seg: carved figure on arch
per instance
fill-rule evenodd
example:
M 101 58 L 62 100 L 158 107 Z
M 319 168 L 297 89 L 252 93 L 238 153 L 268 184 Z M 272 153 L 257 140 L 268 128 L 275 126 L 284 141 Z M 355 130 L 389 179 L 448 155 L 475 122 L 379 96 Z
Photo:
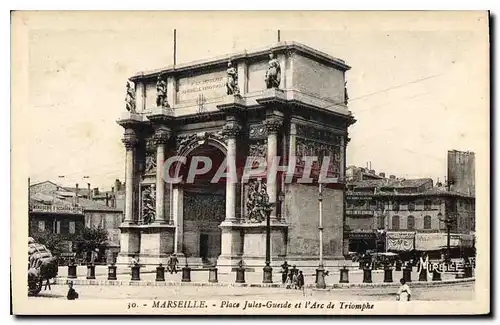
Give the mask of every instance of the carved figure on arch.
M 170 107 L 167 100 L 167 84 L 160 74 L 157 79 L 156 90 L 157 90 L 157 94 L 156 103 L 157 107 L 168 108 Z
M 279 88 L 280 83 L 281 79 L 281 69 L 279 61 L 276 59 L 273 52 L 271 52 L 269 56 L 270 59 L 268 63 L 268 69 L 266 72 L 265 78 L 266 86 L 267 89 L 275 88 Z
M 143 223 L 146 224 L 151 224 L 155 219 L 155 212 L 156 214 L 155 205 L 155 193 L 155 188 L 154 184 L 151 185 L 143 187 L 142 196 L 142 209 Z
M 253 179 L 248 184 L 248 189 L 246 206 L 247 208 L 247 220 L 252 223 L 257 223 L 261 222 L 266 219 L 266 210 L 271 208 L 271 204 L 269 201 L 269 197 L 267 193 L 266 184 L 261 180 L 257 180 Z
M 135 89 L 131 86 L 130 82 L 127 82 L 126 87 L 126 97 L 125 99 L 127 112 L 128 111 L 132 113 L 136 113 L 136 104 Z
M 239 95 L 240 91 L 239 92 L 238 81 L 238 75 L 237 70 L 233 65 L 231 61 L 229 61 L 228 64 L 226 85 L 227 95 Z

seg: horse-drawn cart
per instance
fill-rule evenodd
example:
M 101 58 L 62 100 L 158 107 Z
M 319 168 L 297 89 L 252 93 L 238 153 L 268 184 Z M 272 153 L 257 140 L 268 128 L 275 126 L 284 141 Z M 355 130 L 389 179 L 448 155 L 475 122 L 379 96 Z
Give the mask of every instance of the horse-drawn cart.
M 49 281 L 57 276 L 58 268 L 57 260 L 45 246 L 35 242 L 34 238 L 28 237 L 28 295 L 36 295 L 41 291 L 44 281 Z

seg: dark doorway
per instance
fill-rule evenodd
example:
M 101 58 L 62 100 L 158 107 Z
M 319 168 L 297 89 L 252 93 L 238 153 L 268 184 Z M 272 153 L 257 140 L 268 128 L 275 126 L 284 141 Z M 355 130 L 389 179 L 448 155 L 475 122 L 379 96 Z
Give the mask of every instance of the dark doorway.
M 208 234 L 200 234 L 200 242 L 199 240 L 200 248 L 199 246 L 200 256 L 201 258 L 204 263 L 208 261 L 208 248 L 209 242 L 208 244 L 209 239 Z

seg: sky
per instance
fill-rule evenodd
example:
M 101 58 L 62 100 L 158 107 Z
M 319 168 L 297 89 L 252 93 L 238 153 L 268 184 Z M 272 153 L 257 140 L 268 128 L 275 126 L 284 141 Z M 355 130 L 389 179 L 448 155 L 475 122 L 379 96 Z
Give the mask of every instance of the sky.
M 125 107 L 124 101 L 126 80 L 138 71 L 152 70 L 170 65 L 173 60 L 173 29 L 177 28 L 177 63 L 184 63 L 248 49 L 263 47 L 277 42 L 277 29 L 281 29 L 281 40 L 299 42 L 344 60 L 352 67 L 346 75 L 350 100 L 349 107 L 357 121 L 349 130 L 351 140 L 347 150 L 347 164 L 361 166 L 371 162 L 372 169 L 405 178 L 426 177 L 443 179 L 446 174 L 447 149 L 473 151 L 485 158 L 484 143 L 489 140 L 489 96 L 487 27 L 486 17 L 478 13 L 446 13 L 394 14 L 300 13 L 289 14 L 215 13 L 170 14 L 166 13 L 49 13 L 32 13 L 23 20 L 30 30 L 27 41 L 29 54 L 28 77 L 29 163 L 31 183 L 52 180 L 64 185 L 91 183 L 92 187 L 109 189 L 116 178 L 123 180 L 125 150 L 121 142 L 123 130 L 116 122 Z

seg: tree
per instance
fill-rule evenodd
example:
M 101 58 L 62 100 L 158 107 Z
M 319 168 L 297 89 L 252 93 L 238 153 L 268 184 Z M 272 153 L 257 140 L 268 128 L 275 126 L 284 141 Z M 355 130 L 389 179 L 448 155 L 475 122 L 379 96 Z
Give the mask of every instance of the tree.
M 75 240 L 77 253 L 93 251 L 97 249 L 101 250 L 107 248 L 108 244 L 108 233 L 106 229 L 100 227 L 96 228 L 89 228 L 85 227 Z
M 59 255 L 62 252 L 67 250 L 65 246 L 67 239 L 63 236 L 59 234 L 46 231 L 44 232 L 39 232 L 32 236 L 36 242 L 46 246 L 47 249 L 55 256 Z

